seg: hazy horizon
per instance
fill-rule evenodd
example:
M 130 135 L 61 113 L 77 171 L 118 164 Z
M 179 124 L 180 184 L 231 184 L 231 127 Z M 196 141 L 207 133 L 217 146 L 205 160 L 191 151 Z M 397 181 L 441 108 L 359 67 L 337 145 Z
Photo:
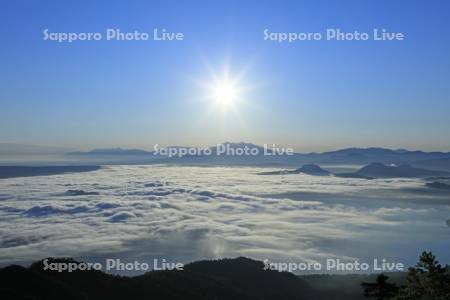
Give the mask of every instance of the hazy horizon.
M 446 151 L 450 150 L 449 127 L 450 61 L 447 51 L 450 41 L 447 30 L 449 2 L 413 3 L 406 1 L 366 1 L 330 2 L 326 9 L 306 1 L 285 2 L 291 9 L 270 1 L 213 3 L 157 3 L 137 2 L 134 7 L 119 3 L 89 2 L 89 10 L 84 9 L 88 2 L 78 1 L 65 7 L 43 3 L 5 2 L 1 12 L 3 45 L 0 50 L 1 78 L 0 142 L 39 144 L 83 150 L 116 147 L 149 149 L 154 144 L 169 145 L 206 146 L 225 141 L 250 141 L 257 144 L 270 143 L 292 147 L 299 152 L 323 151 L 348 147 L 380 147 Z M 405 39 L 400 41 L 299 41 L 292 43 L 265 40 L 265 30 L 272 32 L 323 32 L 329 28 L 339 28 L 344 31 L 370 32 L 376 28 L 404 34 Z M 150 32 L 154 30 L 183 33 L 184 39 L 176 41 L 85 41 L 61 42 L 45 39 L 45 30 L 51 33 L 105 32 L 109 27 L 125 32 Z M 381 6 L 384 14 L 374 14 Z
M 181 147 L 204 148 L 214 147 L 221 144 L 228 143 L 241 143 L 252 144 L 258 146 L 262 146 L 266 145 L 270 148 L 273 143 L 257 143 L 250 141 L 223 141 L 209 144 L 193 145 L 177 143 L 169 144 L 162 144 L 127 146 L 113 144 L 109 145 L 102 145 L 90 147 L 66 147 L 60 146 L 31 144 L 13 143 L 8 143 L 0 142 L 0 155 L 12 155 L 16 154 L 18 156 L 26 154 L 34 155 L 61 154 L 80 151 L 83 152 L 88 152 L 94 150 L 112 149 L 133 150 L 142 150 L 150 152 L 154 151 L 156 145 L 160 148 L 180 146 Z M 350 145 L 345 145 L 336 148 L 332 147 L 315 148 L 305 147 L 300 147 L 290 146 L 293 144 L 275 144 L 275 147 L 279 147 L 284 148 L 288 147 L 292 149 L 297 153 L 301 154 L 314 153 L 321 153 L 353 148 L 362 149 L 379 148 L 393 150 L 419 151 L 430 152 L 440 152 L 445 153 L 450 152 L 450 149 L 426 149 L 414 147 L 403 147 L 399 148 L 387 146 L 373 145 L 360 146 Z

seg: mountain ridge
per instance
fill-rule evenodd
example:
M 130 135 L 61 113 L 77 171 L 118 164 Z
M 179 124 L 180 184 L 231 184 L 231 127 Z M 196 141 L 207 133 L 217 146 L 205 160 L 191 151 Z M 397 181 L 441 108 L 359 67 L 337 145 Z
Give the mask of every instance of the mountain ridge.
M 172 146 L 151 151 L 139 149 L 115 148 L 104 148 L 87 151 L 74 151 L 65 153 L 65 159 L 83 164 L 166 164 L 197 165 L 208 165 L 264 166 L 280 166 L 293 167 L 306 164 L 331 165 L 344 165 L 363 166 L 374 162 L 378 162 L 389 165 L 393 164 L 398 165 L 406 163 L 416 167 L 426 168 L 431 170 L 450 171 L 450 152 L 427 152 L 419 150 L 393 149 L 378 147 L 359 148 L 355 147 L 346 148 L 323 152 L 301 153 L 295 152 L 291 154 L 273 152 L 270 147 L 266 149 L 253 143 L 239 142 L 225 142 L 211 147 L 203 148 Z M 218 145 L 225 147 L 232 151 L 218 152 Z M 238 151 L 246 148 L 250 151 Z M 176 153 L 173 156 L 167 153 Z
M 321 155 L 382 155 L 386 154 L 391 155 L 419 155 L 424 154 L 441 156 L 450 156 L 450 152 L 432 151 L 429 152 L 420 150 L 394 149 L 379 147 L 369 147 L 365 148 L 353 147 L 344 148 L 330 151 L 305 153 L 299 152 L 294 152 L 295 155 L 304 155 L 308 156 Z M 66 155 L 87 155 L 91 154 L 95 155 L 100 154 L 122 154 L 133 153 L 152 154 L 155 152 L 141 149 L 132 149 L 117 147 L 113 148 L 98 148 L 87 151 L 74 151 L 66 153 Z M 217 149 L 218 145 L 227 145 L 232 148 L 245 147 L 263 149 L 263 146 L 247 142 L 223 142 L 216 145 L 203 148 L 204 149 Z M 195 148 L 199 149 L 203 147 L 181 146 L 169 146 L 160 148 L 183 148 L 190 149 Z

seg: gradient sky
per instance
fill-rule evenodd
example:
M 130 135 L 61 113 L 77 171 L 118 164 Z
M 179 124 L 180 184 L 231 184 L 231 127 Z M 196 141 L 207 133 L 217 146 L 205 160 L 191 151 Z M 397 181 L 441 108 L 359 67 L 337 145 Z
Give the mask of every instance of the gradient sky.
M 224 141 L 245 141 L 259 143 L 274 143 L 294 147 L 300 151 L 320 151 L 351 146 L 371 146 L 450 151 L 450 105 L 450 1 L 21 1 L 3 0 L 0 5 L 0 32 L 2 40 L 0 50 L 0 143 L 22 143 L 88 149 L 102 147 L 152 148 L 153 144 L 205 146 Z M 346 31 L 370 31 L 379 28 L 405 33 L 407 40 L 391 42 L 359 41 L 307 41 L 281 44 L 263 40 L 263 32 L 266 28 L 274 32 L 322 32 L 328 28 L 340 28 Z M 42 31 L 47 28 L 53 32 L 103 32 L 108 28 L 118 28 L 125 31 L 151 32 L 155 27 L 184 33 L 185 41 L 169 42 L 141 41 L 100 41 L 61 43 L 44 41 Z M 246 101 L 237 106 L 235 114 L 212 110 L 204 99 L 208 91 L 198 82 L 208 83 L 213 81 L 212 73 L 220 74 L 227 65 L 231 77 L 242 74 L 240 86 L 251 87 L 241 94 Z

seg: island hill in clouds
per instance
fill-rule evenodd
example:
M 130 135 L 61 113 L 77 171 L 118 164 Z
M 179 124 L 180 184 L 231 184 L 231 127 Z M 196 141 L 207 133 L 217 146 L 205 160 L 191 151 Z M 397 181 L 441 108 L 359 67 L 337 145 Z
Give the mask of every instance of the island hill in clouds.
M 281 175 L 298 174 L 302 174 L 300 173 L 316 176 L 328 176 L 332 174 L 332 173 L 324 169 L 317 165 L 313 164 L 306 164 L 301 167 L 297 169 L 293 170 L 285 170 L 266 172 L 259 173 L 259 175 Z
M 261 166 L 277 166 L 296 167 L 306 164 L 333 165 L 357 165 L 361 166 L 376 163 L 399 166 L 405 164 L 419 168 L 441 171 L 450 171 L 450 152 L 435 152 L 413 151 L 401 149 L 395 150 L 383 148 L 349 148 L 326 152 L 318 153 L 294 153 L 291 155 L 284 154 L 272 155 L 264 155 L 264 151 L 263 147 L 249 143 L 222 143 L 231 149 L 236 149 L 246 147 L 258 150 L 258 155 L 232 155 L 222 154 L 218 155 L 217 150 L 217 146 L 209 147 L 211 155 L 206 155 L 201 153 L 197 155 L 186 155 L 169 157 L 153 151 L 148 151 L 136 149 L 124 149 L 120 148 L 106 149 L 97 149 L 86 152 L 70 152 L 65 155 L 73 159 L 87 159 L 92 162 L 109 163 L 147 163 L 152 164 L 156 163 L 197 164 L 238 165 Z M 303 170 L 307 173 L 324 173 L 322 170 Z M 184 148 L 189 149 L 189 147 L 183 147 L 178 146 L 166 148 L 169 149 Z M 396 172 L 400 172 L 404 167 Z
M 444 171 L 429 170 L 410 166 L 411 165 L 403 164 L 398 166 L 394 165 L 385 165 L 381 163 L 372 163 L 361 168 L 355 172 L 343 173 L 333 173 L 324 169 L 317 165 L 313 164 L 306 164 L 299 168 L 294 170 L 284 170 L 258 173 L 261 175 L 275 175 L 304 174 L 316 176 L 327 176 L 332 175 L 345 178 L 360 178 L 365 179 L 388 178 L 424 178 L 441 177 L 450 179 L 450 172 Z

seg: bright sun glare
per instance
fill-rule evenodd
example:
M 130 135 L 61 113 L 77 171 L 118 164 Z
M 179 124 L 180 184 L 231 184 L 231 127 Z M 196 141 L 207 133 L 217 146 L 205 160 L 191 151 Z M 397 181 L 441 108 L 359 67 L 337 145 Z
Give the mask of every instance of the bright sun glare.
M 210 67 L 208 67 L 210 77 L 210 81 L 202 80 L 195 80 L 203 89 L 202 96 L 198 98 L 205 106 L 206 110 L 203 117 L 212 116 L 219 116 L 223 117 L 232 115 L 236 118 L 239 118 L 240 113 L 248 103 L 248 95 L 249 87 L 248 85 L 244 85 L 243 78 L 246 69 L 236 73 L 230 72 L 229 68 L 226 64 L 222 71 L 223 72 L 217 71 Z
M 234 102 L 238 97 L 238 92 L 236 86 L 232 83 L 227 81 L 223 81 L 216 84 L 213 89 L 213 97 L 212 97 L 220 106 L 224 107 L 228 106 Z

